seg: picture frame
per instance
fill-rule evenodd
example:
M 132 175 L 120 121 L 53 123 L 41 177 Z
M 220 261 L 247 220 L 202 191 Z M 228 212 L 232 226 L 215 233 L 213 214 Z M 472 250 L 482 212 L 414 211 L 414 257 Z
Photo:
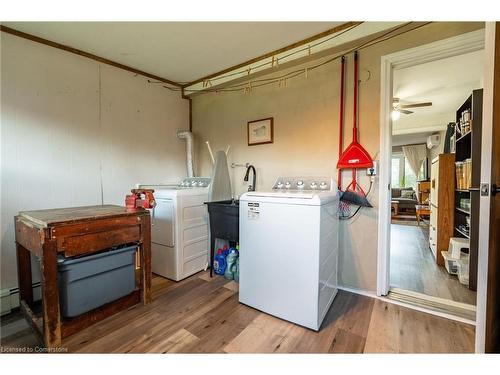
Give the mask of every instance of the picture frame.
M 273 117 L 261 119 L 247 122 L 247 138 L 248 146 L 260 145 L 265 144 L 269 144 L 274 142 L 274 124 Z

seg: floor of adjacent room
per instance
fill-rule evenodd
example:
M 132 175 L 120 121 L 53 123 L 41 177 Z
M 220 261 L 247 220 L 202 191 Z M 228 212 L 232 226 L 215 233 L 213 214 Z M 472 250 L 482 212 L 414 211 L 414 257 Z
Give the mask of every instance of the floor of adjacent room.
M 400 220 L 398 224 L 391 224 L 391 250 L 390 277 L 391 287 L 394 287 L 448 300 L 474 305 L 476 304 L 476 294 L 467 287 L 459 282 L 457 276 L 448 274 L 445 268 L 438 266 L 429 246 L 429 229 L 428 224 L 424 223 L 417 225 L 416 221 L 409 221 L 404 225 Z
M 315 353 L 375 353 L 379 352 L 398 353 L 465 353 L 474 351 L 475 330 L 474 326 L 420 312 L 380 300 L 343 291 L 339 291 L 318 333 L 268 315 L 238 302 L 238 284 L 220 277 L 210 278 L 208 272 L 201 272 L 178 283 L 157 276 L 153 278 L 153 301 L 150 305 L 136 306 L 95 324 L 63 340 L 62 347 L 71 352 L 106 353 Z M 3 317 L 1 321 L 1 345 L 5 347 L 33 347 L 39 345 L 32 331 L 18 311 Z

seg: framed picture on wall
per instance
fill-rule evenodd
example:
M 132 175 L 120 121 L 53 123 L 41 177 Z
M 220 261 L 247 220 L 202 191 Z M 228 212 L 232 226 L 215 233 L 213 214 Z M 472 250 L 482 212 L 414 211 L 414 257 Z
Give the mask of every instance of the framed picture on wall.
M 274 132 L 273 129 L 273 117 L 248 122 L 247 126 L 248 146 L 266 144 L 273 143 Z

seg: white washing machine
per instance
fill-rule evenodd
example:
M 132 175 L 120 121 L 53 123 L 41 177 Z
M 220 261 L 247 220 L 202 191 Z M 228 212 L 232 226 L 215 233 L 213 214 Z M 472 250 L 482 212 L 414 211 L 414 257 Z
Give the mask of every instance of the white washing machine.
M 207 208 L 204 203 L 208 201 L 209 188 L 211 179 L 204 177 L 185 178 L 179 185 L 137 185 L 142 188 L 151 188 L 155 190 L 154 194 L 157 205 L 151 210 L 152 224 L 152 272 L 173 280 L 178 281 L 204 269 L 207 264 L 209 241 L 208 219 Z
M 338 222 L 338 198 L 336 186 L 330 178 L 279 178 L 270 192 L 247 192 L 240 197 L 240 279 L 239 298 L 240 302 L 272 315 L 314 330 L 319 330 L 322 322 L 337 293 L 337 264 L 339 247 Z

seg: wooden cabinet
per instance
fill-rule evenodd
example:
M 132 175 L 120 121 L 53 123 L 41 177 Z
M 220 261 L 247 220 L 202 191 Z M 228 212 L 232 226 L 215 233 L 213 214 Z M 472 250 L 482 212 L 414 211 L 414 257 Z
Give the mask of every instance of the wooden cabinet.
M 142 209 L 131 211 L 123 207 L 111 205 L 53 209 L 21 212 L 15 218 L 16 239 L 20 300 L 20 309 L 38 336 L 47 348 L 61 347 L 62 339 L 103 319 L 142 301 L 145 305 L 151 303 L 151 228 L 149 211 Z M 57 261 L 60 254 L 66 257 L 90 255 L 114 246 L 134 243 L 139 246 L 140 266 L 136 279 L 136 287 L 132 293 L 112 302 L 73 318 L 63 318 L 60 313 Z M 33 299 L 31 265 L 31 253 L 39 258 L 41 267 L 42 309 L 41 314 L 37 314 L 33 307 Z
M 453 236 L 454 221 L 455 183 L 455 154 L 441 154 L 432 160 L 430 188 L 430 212 L 429 246 L 435 257 L 438 265 L 444 266 L 444 259 L 441 254 L 441 251 L 448 251 L 449 238 Z

